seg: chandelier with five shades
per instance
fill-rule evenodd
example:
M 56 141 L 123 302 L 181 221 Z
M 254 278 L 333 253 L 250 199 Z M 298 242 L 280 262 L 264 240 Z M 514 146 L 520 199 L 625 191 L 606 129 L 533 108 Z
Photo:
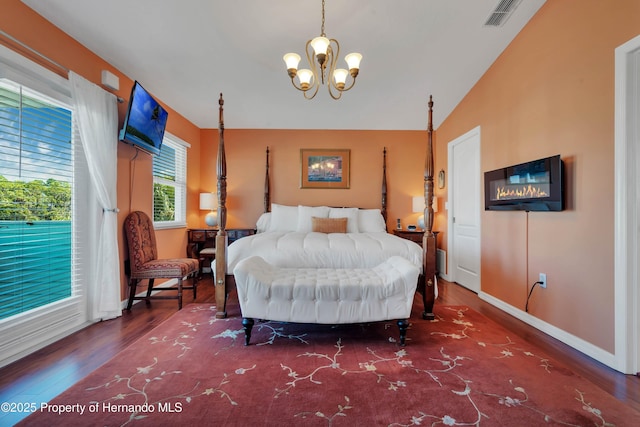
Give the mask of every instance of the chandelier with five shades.
M 325 32 L 325 1 L 322 0 L 322 16 L 321 35 L 306 42 L 306 55 L 310 69 L 298 69 L 298 65 L 301 59 L 300 55 L 293 53 L 287 53 L 283 58 L 286 64 L 288 74 L 294 87 L 303 92 L 305 99 L 313 99 L 318 91 L 320 84 L 325 85 L 325 79 L 331 97 L 336 100 L 340 98 L 343 92 L 348 91 L 354 86 L 362 57 L 361 53 L 351 53 L 345 56 L 345 60 L 349 69 L 336 68 L 337 59 L 340 53 L 340 46 L 337 40 L 327 38 Z M 351 75 L 351 82 L 347 85 L 347 77 Z M 298 77 L 298 83 L 293 79 Z M 317 64 L 313 61 L 314 56 Z

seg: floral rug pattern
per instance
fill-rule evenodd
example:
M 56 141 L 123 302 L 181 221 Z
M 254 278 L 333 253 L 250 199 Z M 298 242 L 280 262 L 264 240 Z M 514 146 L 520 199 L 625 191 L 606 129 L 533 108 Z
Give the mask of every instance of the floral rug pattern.
M 51 408 L 76 404 L 85 406 L 84 414 L 43 410 L 25 420 L 24 425 L 87 425 L 99 420 L 100 425 L 194 425 L 335 426 L 350 425 L 413 426 L 538 426 L 640 426 L 640 414 L 541 353 L 536 347 L 510 335 L 506 330 L 467 307 L 436 306 L 436 320 L 426 322 L 414 314 L 407 335 L 407 346 L 399 347 L 396 322 L 335 326 L 256 322 L 250 346 L 246 347 L 239 313 L 227 319 L 216 319 L 214 305 L 191 304 L 49 404 Z

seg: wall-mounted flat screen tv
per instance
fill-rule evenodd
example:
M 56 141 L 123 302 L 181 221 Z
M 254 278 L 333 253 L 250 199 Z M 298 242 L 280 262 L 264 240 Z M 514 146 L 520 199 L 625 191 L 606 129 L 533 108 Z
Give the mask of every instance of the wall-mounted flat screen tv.
M 537 211 L 563 211 L 564 205 L 563 164 L 560 155 L 549 157 L 486 172 L 484 177 L 485 195 L 485 210 L 514 210 Z
M 159 154 L 161 149 L 164 134 L 168 115 L 167 111 L 144 89 L 140 83 L 136 81 L 132 89 L 127 112 L 124 123 L 119 135 L 119 139 L 124 142 L 132 145 L 152 154 Z

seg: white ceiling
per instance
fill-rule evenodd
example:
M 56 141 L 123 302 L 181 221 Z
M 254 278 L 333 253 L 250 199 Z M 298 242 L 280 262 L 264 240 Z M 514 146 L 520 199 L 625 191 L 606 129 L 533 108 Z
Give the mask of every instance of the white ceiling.
M 360 73 L 354 88 L 335 102 L 323 86 L 313 100 L 307 100 L 291 84 L 281 56 L 291 50 L 303 56 L 306 41 L 320 34 L 321 0 L 22 0 L 30 7 L 133 80 L 138 80 L 148 91 L 201 128 L 217 128 L 219 92 L 223 92 L 225 101 L 225 124 L 226 128 L 416 130 L 426 129 L 428 96 L 434 97 L 434 127 L 438 127 L 546 0 L 523 0 L 502 27 L 489 27 L 483 25 L 500 0 L 326 0 L 325 34 L 340 41 L 342 63 L 347 52 L 358 51 L 363 55 Z

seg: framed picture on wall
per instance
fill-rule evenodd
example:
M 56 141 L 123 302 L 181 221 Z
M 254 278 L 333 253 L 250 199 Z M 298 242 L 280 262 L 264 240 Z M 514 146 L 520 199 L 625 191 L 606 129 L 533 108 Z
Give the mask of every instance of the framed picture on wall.
M 346 189 L 350 188 L 350 149 L 301 149 L 301 188 L 313 188 Z

